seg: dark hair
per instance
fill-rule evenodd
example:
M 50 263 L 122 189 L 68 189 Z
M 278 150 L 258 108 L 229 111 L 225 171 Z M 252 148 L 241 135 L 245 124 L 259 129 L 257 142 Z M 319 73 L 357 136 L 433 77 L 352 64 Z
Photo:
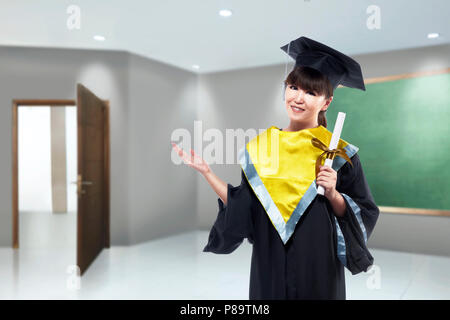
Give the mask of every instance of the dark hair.
M 304 90 L 312 91 L 320 95 L 324 95 L 327 100 L 333 95 L 333 88 L 327 77 L 320 72 L 315 69 L 309 67 L 297 66 L 289 74 L 284 82 L 285 88 L 289 85 L 294 85 Z M 318 115 L 318 123 L 324 127 L 327 128 L 326 110 L 324 111 L 320 111 Z

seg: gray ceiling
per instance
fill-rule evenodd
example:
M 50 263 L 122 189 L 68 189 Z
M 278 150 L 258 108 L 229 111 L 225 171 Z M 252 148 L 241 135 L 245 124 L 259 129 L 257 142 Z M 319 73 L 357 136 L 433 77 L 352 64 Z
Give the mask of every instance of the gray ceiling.
M 194 72 L 204 73 L 275 64 L 286 63 L 286 57 L 279 47 L 296 38 L 303 35 L 324 43 L 350 55 L 450 43 L 450 0 L 444 0 L 240 0 L 89 0 L 41 0 L 37 1 L 15 0 L 0 0 L 0 45 L 125 50 Z M 70 4 L 77 4 L 81 11 L 81 29 L 68 30 L 67 21 L 70 15 L 66 11 Z M 380 7 L 380 29 L 371 30 L 365 25 L 370 14 L 365 11 L 371 4 Z M 234 13 L 230 18 L 218 16 L 218 11 L 224 8 L 231 9 Z M 429 32 L 438 32 L 442 36 L 436 39 L 426 38 Z M 92 38 L 97 34 L 105 36 L 107 41 L 99 42 Z M 191 67 L 195 64 L 201 66 L 197 71 Z

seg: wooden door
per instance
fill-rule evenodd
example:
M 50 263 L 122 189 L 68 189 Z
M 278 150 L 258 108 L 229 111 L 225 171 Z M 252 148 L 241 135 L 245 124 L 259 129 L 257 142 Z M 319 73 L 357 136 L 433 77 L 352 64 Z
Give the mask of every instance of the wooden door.
M 77 232 L 77 264 L 82 275 L 99 254 L 104 247 L 109 247 L 109 192 L 108 183 L 109 179 L 108 154 L 108 133 L 107 129 L 108 123 L 107 119 L 108 113 L 107 103 L 96 96 L 81 84 L 77 84 L 77 116 L 78 138 L 78 174 L 77 187 L 78 201 Z

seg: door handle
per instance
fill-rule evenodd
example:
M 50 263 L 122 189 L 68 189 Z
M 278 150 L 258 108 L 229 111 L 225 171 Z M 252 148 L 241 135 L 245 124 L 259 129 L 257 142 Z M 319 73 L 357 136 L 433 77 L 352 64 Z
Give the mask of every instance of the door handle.
M 81 183 L 84 185 L 91 185 L 94 184 L 90 181 L 82 181 Z M 73 181 L 73 182 L 70 183 L 72 184 L 77 184 L 78 182 L 77 181 Z
M 85 190 L 82 190 L 82 185 L 91 185 L 94 183 L 91 181 L 82 181 L 82 177 L 80 173 L 77 177 L 77 181 L 71 182 L 71 184 L 77 184 L 77 192 L 78 196 L 79 196 L 86 193 Z

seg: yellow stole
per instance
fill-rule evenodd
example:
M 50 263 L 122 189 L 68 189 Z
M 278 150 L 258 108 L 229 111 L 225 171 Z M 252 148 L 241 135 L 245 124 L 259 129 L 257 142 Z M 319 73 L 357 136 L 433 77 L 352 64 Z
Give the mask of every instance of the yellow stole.
M 292 132 L 280 131 L 280 129 L 274 126 L 271 127 L 251 140 L 246 146 L 244 152 L 249 158 L 265 188 L 279 211 L 285 223 L 287 223 L 292 214 L 311 185 L 315 181 L 316 175 L 316 161 L 323 151 L 312 144 L 312 139 L 317 138 L 328 147 L 333 133 L 329 131 L 324 127 L 320 125 L 318 127 Z M 268 204 L 267 199 L 263 200 L 260 196 L 261 192 L 254 190 L 260 200 L 267 211 Z M 349 143 L 340 138 L 337 148 L 345 148 Z M 252 188 L 257 187 L 255 182 L 249 181 Z M 353 151 L 346 155 L 351 157 L 356 151 Z M 249 169 L 243 167 L 247 176 Z M 276 223 L 280 225 L 281 220 Z

